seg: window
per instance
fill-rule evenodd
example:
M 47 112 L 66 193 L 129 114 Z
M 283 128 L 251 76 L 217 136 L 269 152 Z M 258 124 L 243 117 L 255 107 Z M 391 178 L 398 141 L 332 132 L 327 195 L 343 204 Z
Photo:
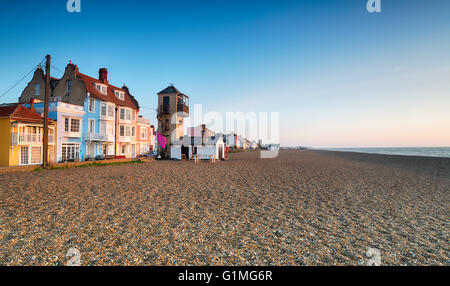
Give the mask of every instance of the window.
M 136 120 L 136 111 L 134 110 L 132 110 L 132 119 L 133 121 Z
M 169 112 L 169 98 L 168 96 L 164 96 L 163 99 L 163 112 L 165 113 Z
M 135 126 L 133 126 L 131 130 L 132 130 L 131 134 L 132 132 L 131 136 L 134 137 L 136 136 L 135 130 Z
M 124 135 L 125 137 L 125 126 L 124 125 L 120 125 L 120 130 L 119 135 L 123 137 Z
M 29 147 L 21 147 L 20 150 L 20 164 L 23 165 L 27 165 L 29 162 Z
M 95 100 L 93 98 L 89 98 L 88 107 L 88 111 L 92 113 L 95 111 Z
M 114 105 L 109 104 L 108 107 L 108 115 L 109 117 L 113 117 L 114 115 Z
M 72 160 L 74 159 L 78 159 L 80 154 L 80 149 L 79 144 L 67 143 L 63 143 L 62 146 L 62 161 Z
M 106 116 L 107 114 L 107 104 L 105 103 L 101 103 L 101 114 L 102 116 Z
M 115 91 L 115 94 L 119 99 L 124 100 L 124 93 L 119 91 Z
M 101 93 L 105 95 L 106 93 L 107 95 L 107 87 L 103 85 L 99 84 L 96 84 L 95 86 L 97 90 Z
M 71 92 L 72 90 L 72 80 L 68 80 L 67 83 L 67 92 Z
M 147 128 L 142 128 L 140 129 L 141 131 L 141 139 L 147 139 Z
M 107 134 L 112 135 L 114 135 L 114 124 L 112 123 L 107 123 Z
M 126 145 L 122 145 L 121 152 L 122 154 L 126 154 Z
M 126 134 L 124 134 L 128 137 L 130 137 L 131 133 L 130 126 L 126 126 L 125 129 Z
M 69 121 L 70 119 L 69 118 L 65 118 L 65 122 L 64 129 L 65 132 L 69 132 Z
M 40 84 L 35 84 L 35 91 L 34 95 L 37 96 L 41 95 L 40 94 Z
M 80 132 L 80 121 L 79 119 L 71 118 L 70 131 L 71 132 Z
M 88 128 L 90 129 L 88 129 L 90 133 L 95 133 L 95 120 L 91 119 L 89 119 L 89 123 Z
M 100 125 L 100 133 L 102 134 L 106 134 L 106 131 L 107 127 L 106 129 L 107 124 L 105 122 L 101 122 Z
M 120 108 L 120 119 L 123 120 L 125 119 L 125 109 L 124 108 Z
M 126 109 L 126 120 L 131 120 L 131 110 L 130 109 Z
M 30 163 L 33 164 L 40 164 L 42 160 L 42 151 L 41 153 L 42 148 L 40 147 L 31 147 L 31 154 Z

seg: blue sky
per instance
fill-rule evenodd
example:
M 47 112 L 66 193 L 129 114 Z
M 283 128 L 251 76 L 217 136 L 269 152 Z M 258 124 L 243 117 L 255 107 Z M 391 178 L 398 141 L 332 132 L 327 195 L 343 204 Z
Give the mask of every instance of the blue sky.
M 320 147 L 450 146 L 450 0 L 381 0 L 382 13 L 367 13 L 366 0 L 314 1 L 109 1 L 81 0 L 82 13 L 68 13 L 65 7 L 67 1 L 2 1 L 0 15 L 1 35 L 0 46 L 2 65 L 0 72 L 0 95 L 14 84 L 47 54 L 52 54 L 52 64 L 62 71 L 70 59 L 78 65 L 81 72 L 96 77 L 100 67 L 107 67 L 110 82 L 116 85 L 127 84 L 142 106 L 141 112 L 155 122 L 156 93 L 172 83 L 191 98 L 191 105 L 202 102 L 204 111 L 232 112 L 267 111 L 280 112 L 280 140 L 283 145 L 300 145 Z M 31 75 L 0 100 L 4 102 L 16 101 Z M 53 70 L 52 76 L 62 76 L 57 70 Z

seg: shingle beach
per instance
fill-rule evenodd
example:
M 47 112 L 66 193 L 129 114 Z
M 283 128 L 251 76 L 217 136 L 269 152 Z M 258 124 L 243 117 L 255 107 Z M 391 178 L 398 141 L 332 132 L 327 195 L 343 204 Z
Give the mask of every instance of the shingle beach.
M 71 248 L 76 248 L 81 252 L 81 265 L 365 265 L 368 259 L 366 253 L 369 248 L 376 248 L 381 252 L 381 265 L 449 265 L 450 187 L 450 159 L 378 155 L 338 152 L 283 150 L 276 159 L 260 159 L 257 151 L 231 154 L 231 160 L 213 164 L 204 162 L 153 161 L 149 163 L 0 174 L 0 265 L 65 265 L 68 260 L 66 253 Z

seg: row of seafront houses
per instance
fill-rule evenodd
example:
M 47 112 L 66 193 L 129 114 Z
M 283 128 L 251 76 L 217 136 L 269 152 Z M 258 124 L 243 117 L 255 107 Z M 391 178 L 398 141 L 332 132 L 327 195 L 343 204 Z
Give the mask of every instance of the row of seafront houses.
M 77 65 L 69 62 L 61 79 L 50 77 L 49 128 L 49 142 L 48 162 L 52 163 L 119 158 L 134 158 L 151 152 L 158 147 L 161 154 L 165 151 L 169 158 L 175 159 L 190 158 L 194 155 L 200 155 L 206 158 L 212 154 L 218 159 L 224 159 L 226 147 L 233 149 L 256 149 L 260 145 L 234 133 L 223 135 L 210 130 L 205 125 L 187 128 L 187 135 L 184 135 L 183 117 L 190 115 L 186 96 L 172 85 L 158 93 L 158 129 L 167 139 L 167 145 L 163 150 L 157 145 L 155 127 L 150 124 L 150 120 L 139 115 L 140 106 L 125 84 L 120 88 L 110 84 L 108 81 L 106 68 L 99 69 L 99 77 L 95 78 L 80 73 Z M 43 70 L 38 66 L 32 79 L 22 93 L 18 103 L 0 104 L 0 134 L 9 134 L 0 138 L 0 166 L 36 165 L 42 164 L 43 150 L 43 120 L 46 78 Z M 169 120 L 175 113 L 179 114 L 180 108 L 186 112 L 177 119 L 175 124 L 171 124 Z M 175 130 L 180 139 L 172 143 L 169 134 Z
M 59 79 L 50 77 L 49 128 L 49 150 L 48 159 L 49 163 L 115 158 L 133 158 L 151 151 L 155 148 L 155 131 L 149 120 L 139 115 L 139 104 L 125 85 L 121 88 L 109 84 L 105 67 L 100 69 L 98 79 L 90 77 L 79 72 L 78 67 L 70 62 L 66 67 L 64 75 Z M 18 103 L 0 104 L 0 166 L 11 166 L 41 164 L 43 155 L 43 121 L 45 90 L 45 78 L 44 71 L 38 66 L 32 79 L 22 93 Z

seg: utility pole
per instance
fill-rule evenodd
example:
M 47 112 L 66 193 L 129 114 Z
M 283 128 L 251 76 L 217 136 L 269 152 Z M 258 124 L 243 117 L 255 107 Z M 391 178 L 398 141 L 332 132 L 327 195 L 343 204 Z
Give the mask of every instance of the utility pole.
M 44 125 L 43 146 L 43 168 L 46 168 L 48 165 L 48 122 L 49 104 L 50 82 L 50 76 L 51 56 L 47 54 L 46 59 L 46 79 L 45 92 L 44 113 Z

